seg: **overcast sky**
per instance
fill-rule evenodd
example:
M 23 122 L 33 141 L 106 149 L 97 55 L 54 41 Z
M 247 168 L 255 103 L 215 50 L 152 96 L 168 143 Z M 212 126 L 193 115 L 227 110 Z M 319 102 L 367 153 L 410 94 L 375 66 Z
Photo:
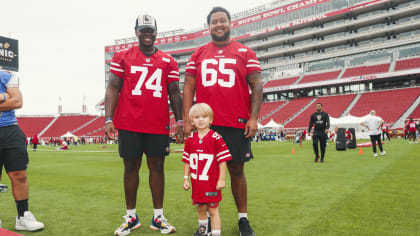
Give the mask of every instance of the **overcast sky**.
M 232 14 L 271 2 L 271 0 L 212 0 L 208 1 L 196 0 L 122 0 L 118 1 L 103 0 L 99 1 L 79 0 L 15 0 L 2 2 L 0 18 L 0 36 L 10 37 L 19 40 L 19 61 L 20 87 L 23 94 L 24 104 L 22 109 L 17 110 L 17 115 L 41 115 L 56 114 L 58 110 L 59 97 L 62 97 L 63 113 L 78 113 L 82 112 L 83 97 L 86 97 L 88 113 L 97 114 L 95 110 L 95 104 L 103 98 L 105 93 L 104 56 L 104 46 L 114 44 L 114 40 L 134 36 L 134 25 L 136 17 L 140 14 L 146 12 L 156 17 L 159 32 L 183 28 L 188 31 L 203 26 L 206 22 L 206 16 L 213 6 L 222 6 L 228 9 Z

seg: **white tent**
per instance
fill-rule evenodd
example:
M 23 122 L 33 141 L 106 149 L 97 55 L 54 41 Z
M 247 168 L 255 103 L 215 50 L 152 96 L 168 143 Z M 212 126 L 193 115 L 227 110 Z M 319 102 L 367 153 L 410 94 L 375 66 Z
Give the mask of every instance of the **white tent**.
M 70 132 L 68 131 L 67 133 L 61 136 L 61 138 L 72 138 L 76 136 L 74 135 Z
M 338 118 L 330 117 L 330 128 L 331 130 L 335 130 L 335 128 L 355 128 L 356 138 L 359 139 L 369 139 L 368 131 L 366 127 L 360 125 L 360 123 L 364 122 L 369 115 L 364 116 L 362 117 L 358 117 L 350 115 L 348 115 L 341 118 Z
M 276 123 L 272 118 L 267 124 L 262 127 L 265 128 L 276 128 L 274 129 L 278 128 L 282 128 L 285 126 L 281 126 L 283 125 Z
M 261 123 L 257 122 L 258 128 L 259 129 L 263 128 L 263 125 Z

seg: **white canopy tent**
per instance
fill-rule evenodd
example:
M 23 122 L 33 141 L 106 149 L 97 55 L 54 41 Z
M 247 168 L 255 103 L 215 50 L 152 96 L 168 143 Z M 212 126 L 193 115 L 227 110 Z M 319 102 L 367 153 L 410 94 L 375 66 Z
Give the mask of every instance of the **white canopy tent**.
M 339 118 L 330 117 L 330 128 L 331 130 L 335 130 L 337 128 L 355 128 L 356 138 L 359 139 L 369 139 L 368 129 L 365 127 L 359 124 L 363 122 L 371 115 L 367 115 L 362 117 L 358 117 L 350 115 L 348 115 L 343 117 Z
M 262 127 L 265 128 L 274 128 L 272 129 L 284 128 L 284 126 L 281 126 L 283 125 L 276 123 L 272 118 L 267 124 Z
M 61 138 L 72 138 L 76 136 L 74 135 L 70 132 L 68 131 L 67 133 L 61 136 Z

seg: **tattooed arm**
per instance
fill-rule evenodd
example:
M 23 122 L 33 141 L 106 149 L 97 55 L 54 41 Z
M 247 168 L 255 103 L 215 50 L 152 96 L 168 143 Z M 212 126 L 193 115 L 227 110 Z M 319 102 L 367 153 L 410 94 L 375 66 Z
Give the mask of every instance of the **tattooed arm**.
M 263 98 L 263 94 L 261 74 L 260 72 L 256 73 L 253 73 L 248 75 L 246 79 L 251 89 L 251 115 L 246 125 L 244 134 L 246 138 L 254 137 L 258 129 L 258 125 L 257 123 Z

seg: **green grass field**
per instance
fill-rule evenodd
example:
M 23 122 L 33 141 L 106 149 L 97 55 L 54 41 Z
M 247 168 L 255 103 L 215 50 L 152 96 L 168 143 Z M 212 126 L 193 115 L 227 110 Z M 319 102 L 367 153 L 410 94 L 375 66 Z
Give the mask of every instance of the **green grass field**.
M 248 184 L 248 211 L 251 224 L 258 236 L 301 235 L 420 235 L 420 144 L 410 144 L 402 140 L 394 140 L 384 145 L 387 155 L 383 157 L 373 158 L 371 148 L 363 148 L 364 155 L 359 155 L 359 148 L 340 152 L 336 151 L 334 144 L 327 146 L 326 163 L 314 163 L 311 142 L 306 142 L 301 149 L 298 144 L 271 142 L 253 144 L 254 160 L 245 165 Z M 29 207 L 36 217 L 46 225 L 43 231 L 33 233 L 23 232 L 24 235 L 50 236 L 71 235 L 113 235 L 114 230 L 121 224 L 125 209 L 122 177 L 123 171 L 122 162 L 118 155 L 116 145 L 86 145 L 67 151 L 54 151 L 48 148 L 43 148 L 36 152 L 29 151 L 30 163 L 28 171 L 30 187 Z M 166 178 L 164 210 L 166 216 L 177 229 L 176 235 L 192 235 L 197 228 L 197 217 L 196 210 L 191 203 L 191 192 L 183 191 L 183 166 L 181 153 L 172 153 L 165 161 L 165 174 Z M 137 206 L 137 211 L 143 226 L 129 235 L 161 235 L 148 229 L 153 212 L 152 202 L 148 184 L 148 171 L 145 160 L 143 160 Z M 220 205 L 223 235 L 237 235 L 237 215 L 228 179 L 227 187 L 223 192 L 224 198 Z M 9 192 L 0 193 L 0 217 L 3 227 L 10 230 L 14 229 L 16 210 L 8 177 L 4 174 L 1 183 L 9 185 Z M 181 145 L 172 145 L 170 149 L 182 149 Z M 293 147 L 296 154 L 290 154 Z

